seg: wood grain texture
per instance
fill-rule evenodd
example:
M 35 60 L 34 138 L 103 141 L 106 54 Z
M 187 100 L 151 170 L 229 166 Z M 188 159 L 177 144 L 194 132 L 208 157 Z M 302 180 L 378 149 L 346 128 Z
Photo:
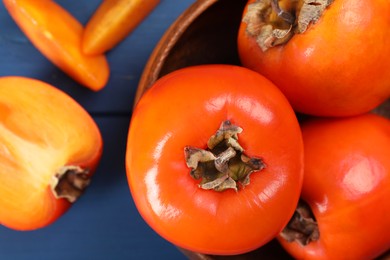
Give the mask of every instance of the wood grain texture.
M 154 81 L 172 71 L 185 67 L 194 65 L 220 63 L 221 64 L 239 64 L 236 39 L 243 9 L 246 2 L 245 0 L 198 0 L 185 11 L 181 15 L 170 27 L 161 39 L 152 53 L 145 67 L 139 83 L 135 98 L 135 104 L 143 93 L 143 92 L 149 88 Z

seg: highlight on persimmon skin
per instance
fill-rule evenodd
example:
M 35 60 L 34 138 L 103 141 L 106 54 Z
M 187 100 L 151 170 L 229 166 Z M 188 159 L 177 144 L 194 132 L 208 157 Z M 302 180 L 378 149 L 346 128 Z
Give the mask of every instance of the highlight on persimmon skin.
M 82 36 L 84 29 L 82 24 L 66 10 L 55 2 L 51 0 L 2 0 L 10 15 L 31 42 L 43 55 L 64 72 L 76 81 L 94 91 L 101 90 L 108 82 L 110 72 L 109 65 L 106 58 L 103 54 L 97 55 L 85 55 L 81 49 Z
M 76 101 L 60 90 L 50 85 L 38 80 L 22 77 L 10 76 L 0 78 L 0 220 L 0 224 L 16 230 L 32 230 L 44 227 L 54 222 L 79 198 L 88 185 L 101 157 L 102 151 L 102 138 L 99 130 L 93 119 Z
M 260 74 L 239 66 L 214 64 L 193 66 L 177 70 L 159 79 L 144 93 L 133 112 L 128 134 L 126 154 L 126 169 L 128 182 L 134 202 L 140 214 L 155 232 L 168 241 L 183 249 L 204 254 L 223 255 L 242 254 L 256 249 L 272 240 L 284 227 L 293 214 L 298 200 L 303 179 L 303 144 L 299 125 L 295 114 L 287 100 L 275 85 Z
M 86 25 L 83 35 L 82 44 L 82 51 L 88 55 L 97 55 L 102 54 L 113 48 L 118 44 L 142 22 L 154 9 L 160 2 L 160 0 L 103 0 Z
M 305 169 L 301 197 L 307 206 L 304 211 L 299 206 L 293 218 L 278 238 L 282 246 L 296 259 L 311 259 L 315 260 L 338 259 L 364 259 L 389 259 L 388 256 L 378 257 L 386 252 L 390 253 L 390 219 L 390 159 L 390 119 L 371 113 L 353 117 L 337 118 L 312 118 L 302 123 L 301 128 L 304 142 L 305 158 Z

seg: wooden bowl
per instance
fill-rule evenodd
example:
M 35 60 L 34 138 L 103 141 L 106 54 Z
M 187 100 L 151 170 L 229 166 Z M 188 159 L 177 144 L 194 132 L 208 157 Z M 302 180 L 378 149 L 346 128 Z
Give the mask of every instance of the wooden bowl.
M 236 40 L 239 25 L 246 0 L 198 0 L 183 13 L 171 26 L 166 32 L 157 45 L 152 53 L 141 77 L 135 97 L 135 103 L 137 103 L 141 95 L 159 78 L 174 70 L 193 65 L 220 63 L 218 64 L 239 64 Z
M 208 64 L 227 64 L 240 65 L 237 49 L 237 45 L 236 41 L 239 27 L 243 11 L 247 0 L 198 0 L 183 13 L 170 27 L 166 32 L 152 53 L 141 77 L 135 97 L 134 104 L 136 104 L 144 92 L 151 87 L 156 80 L 165 75 L 175 70 L 193 65 Z M 256 250 L 245 254 L 233 256 L 218 256 L 206 255 L 179 248 L 188 258 L 193 259 L 272 259 L 285 260 L 293 258 L 286 253 L 276 240 L 272 240 L 271 242 Z M 390 117 L 390 102 L 388 102 L 378 110 L 382 114 Z M 388 259 L 385 255 L 383 259 Z

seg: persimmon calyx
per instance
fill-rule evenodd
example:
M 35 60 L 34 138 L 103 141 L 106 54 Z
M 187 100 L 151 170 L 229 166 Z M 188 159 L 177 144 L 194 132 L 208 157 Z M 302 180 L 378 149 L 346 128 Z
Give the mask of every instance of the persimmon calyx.
M 269 48 L 287 43 L 294 35 L 303 33 L 308 29 L 309 25 L 317 22 L 320 18 L 326 9 L 334 0 L 257 0 L 249 5 L 248 4 L 248 9 L 243 18 L 243 22 L 247 24 L 246 32 L 252 37 L 256 38 L 256 41 L 260 48 L 264 51 L 268 50 Z
M 250 183 L 250 174 L 256 171 L 259 171 L 265 168 L 265 164 L 261 158 L 251 158 L 244 154 L 244 150 L 238 142 L 238 134 L 242 132 L 242 128 L 232 124 L 228 120 L 223 122 L 217 131 L 208 141 L 206 150 L 204 149 L 188 146 L 184 150 L 187 167 L 191 168 L 190 175 L 197 180 L 202 179 L 198 187 L 207 190 L 223 191 L 227 189 L 233 189 L 237 191 L 240 187 L 244 187 Z
M 313 241 L 317 241 L 319 239 L 320 235 L 317 223 L 309 206 L 304 201 L 299 201 L 298 205 L 294 214 L 287 225 L 280 234 L 282 238 L 289 242 L 296 242 L 303 246 L 308 244 Z
M 81 196 L 83 192 L 90 183 L 90 178 L 89 171 L 78 166 L 65 166 L 61 167 L 53 177 L 50 187 L 55 198 L 66 198 L 69 202 L 73 203 Z

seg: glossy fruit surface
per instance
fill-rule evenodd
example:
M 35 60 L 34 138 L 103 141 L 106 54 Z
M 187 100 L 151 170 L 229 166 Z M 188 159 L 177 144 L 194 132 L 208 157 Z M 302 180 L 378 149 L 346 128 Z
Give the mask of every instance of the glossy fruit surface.
M 317 21 L 310 23 L 306 31 L 292 36 L 286 43 L 273 47 L 263 52 L 258 43 L 258 38 L 248 34 L 248 23 L 242 22 L 238 38 L 238 50 L 243 65 L 264 75 L 280 88 L 289 100 L 296 111 L 319 116 L 344 116 L 355 115 L 370 111 L 390 97 L 390 60 L 386 57 L 390 57 L 390 35 L 387 30 L 390 26 L 390 2 L 379 0 L 364 2 L 357 0 L 334 0 L 324 11 Z M 250 5 L 258 1 L 250 0 L 244 14 L 246 14 Z M 290 31 L 296 31 L 296 24 L 294 24 Z
M 293 110 L 285 98 L 277 88 L 265 78 L 254 72 L 240 67 L 224 65 L 208 65 L 187 68 L 176 71 L 158 80 L 142 97 L 135 108 L 129 130 L 126 163 L 129 184 L 133 198 L 140 213 L 149 225 L 164 238 L 178 246 L 192 251 L 213 254 L 237 254 L 252 250 L 268 242 L 281 230 L 293 213 L 300 191 L 302 181 L 303 159 L 303 149 L 299 126 Z M 197 168 L 212 169 L 203 155 L 210 151 L 210 137 L 222 132 L 221 139 L 227 136 L 231 145 L 236 150 L 238 142 L 244 151 L 236 151 L 246 162 L 248 157 L 260 159 L 265 167 L 250 173 L 249 182 L 241 179 L 237 181 L 238 185 L 219 191 L 206 187 L 221 188 L 200 178 L 193 178 L 198 172 L 189 166 L 185 150 L 202 150 Z M 229 126 L 239 126 L 242 131 L 231 134 Z M 233 168 L 236 163 L 228 164 L 228 172 L 237 172 Z M 221 158 L 222 153 L 215 155 Z
M 310 207 L 318 225 L 319 239 L 314 241 L 309 241 L 305 246 L 295 242 L 287 242 L 281 237 L 282 244 L 296 259 L 373 259 L 390 249 L 390 234 L 385 230 L 390 230 L 390 159 L 390 120 L 370 113 L 360 116 L 342 119 L 318 119 L 304 123 L 302 129 L 305 152 L 305 174 L 301 197 Z

